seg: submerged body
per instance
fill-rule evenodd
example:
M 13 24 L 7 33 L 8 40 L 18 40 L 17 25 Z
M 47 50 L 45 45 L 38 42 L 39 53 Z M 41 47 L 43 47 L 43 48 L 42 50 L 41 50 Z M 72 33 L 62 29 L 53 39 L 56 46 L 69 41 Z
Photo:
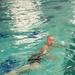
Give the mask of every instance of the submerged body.
M 35 54 L 28 58 L 28 62 L 29 64 L 22 67 L 18 69 L 14 70 L 13 70 L 10 72 L 3 75 L 19 75 L 21 72 L 21 74 L 26 72 L 30 70 L 34 70 L 35 69 L 40 68 L 40 63 L 42 58 L 41 57 L 46 54 L 48 50 L 47 49 L 45 44 L 39 51 L 39 52 Z M 46 48 L 46 49 L 45 50 L 45 48 Z M 48 49 L 49 49 L 49 48 L 48 47 Z
M 40 67 L 40 63 L 42 55 L 43 56 L 45 56 L 51 59 L 57 59 L 55 60 L 60 59 L 58 57 L 54 57 L 54 56 L 47 55 L 47 52 L 50 51 L 54 43 L 54 37 L 50 35 L 50 36 L 47 37 L 46 44 L 35 54 L 28 58 L 28 62 L 29 64 L 18 69 L 14 70 L 13 70 L 10 72 L 3 75 L 19 75 L 21 72 L 21 74 L 26 72 L 27 71 L 36 69 Z

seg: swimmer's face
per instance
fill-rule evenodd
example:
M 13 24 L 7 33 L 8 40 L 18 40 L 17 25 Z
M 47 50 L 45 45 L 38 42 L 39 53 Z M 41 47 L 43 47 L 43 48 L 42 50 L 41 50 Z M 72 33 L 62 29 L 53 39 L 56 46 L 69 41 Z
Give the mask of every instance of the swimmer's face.
M 53 45 L 54 43 L 54 37 L 52 36 L 48 36 L 46 41 L 48 45 Z

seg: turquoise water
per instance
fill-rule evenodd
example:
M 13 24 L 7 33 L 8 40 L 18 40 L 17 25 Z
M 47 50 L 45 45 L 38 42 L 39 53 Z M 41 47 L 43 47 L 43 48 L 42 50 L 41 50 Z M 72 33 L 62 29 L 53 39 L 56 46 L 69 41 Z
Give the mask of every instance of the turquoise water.
M 24 74 L 20 74 L 23 75 L 75 75 L 75 38 L 75 1 L 73 0 L 36 0 L 1 0 L 0 3 L 0 75 L 4 75 L 3 74 L 8 72 L 12 70 L 13 69 L 20 68 L 21 66 L 26 65 L 28 57 L 29 57 L 33 54 L 34 54 L 45 44 L 46 38 L 49 35 L 53 35 L 55 38 L 55 43 L 59 43 L 60 45 L 63 41 L 64 42 L 68 45 L 67 46 L 66 48 L 52 48 L 52 50 L 48 54 L 60 57 L 61 60 L 50 60 L 46 58 L 43 58 L 45 59 L 40 62 L 41 68 L 31 71 L 28 72 Z M 7 64 L 9 63 L 10 65 Z

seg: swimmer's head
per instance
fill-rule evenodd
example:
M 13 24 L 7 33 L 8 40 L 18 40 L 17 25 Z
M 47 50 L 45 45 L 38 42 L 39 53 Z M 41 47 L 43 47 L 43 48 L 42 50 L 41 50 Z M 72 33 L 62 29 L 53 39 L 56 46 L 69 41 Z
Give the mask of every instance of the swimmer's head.
M 50 35 L 48 37 L 47 35 L 47 40 L 46 41 L 47 45 L 52 46 L 54 43 L 54 36 Z

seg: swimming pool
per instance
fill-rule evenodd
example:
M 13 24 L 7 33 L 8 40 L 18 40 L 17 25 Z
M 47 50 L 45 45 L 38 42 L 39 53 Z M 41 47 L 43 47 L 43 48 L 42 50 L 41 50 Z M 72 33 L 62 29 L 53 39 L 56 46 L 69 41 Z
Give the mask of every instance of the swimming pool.
M 42 59 L 41 65 L 42 67 L 36 70 L 30 71 L 24 74 L 20 74 L 23 75 L 74 75 L 75 73 L 75 57 L 74 59 L 75 53 L 75 13 L 74 15 L 75 11 L 75 1 L 73 0 L 36 0 L 1 0 L 0 3 L 0 75 L 4 75 L 3 74 L 8 72 L 12 70 L 20 67 L 26 64 L 27 62 L 28 57 L 32 56 L 31 55 L 36 53 L 41 47 L 41 46 L 45 44 L 46 37 L 49 35 L 53 35 L 55 38 L 55 43 L 59 43 L 60 45 L 63 41 L 64 42 L 69 46 L 65 48 L 52 48 L 52 49 L 49 54 L 52 55 L 60 57 L 61 60 L 50 60 L 46 58 L 45 57 L 43 61 Z

